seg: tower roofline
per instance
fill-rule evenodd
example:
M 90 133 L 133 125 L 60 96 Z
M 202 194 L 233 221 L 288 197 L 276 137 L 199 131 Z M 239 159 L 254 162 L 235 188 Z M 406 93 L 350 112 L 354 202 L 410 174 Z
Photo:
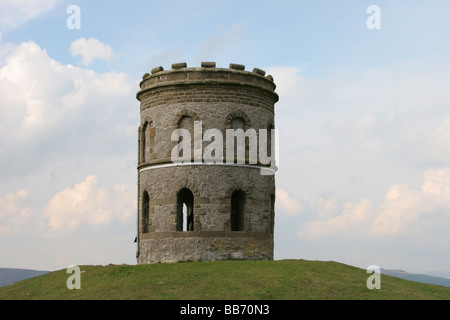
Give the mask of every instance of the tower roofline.
M 276 86 L 271 75 L 266 75 L 266 71 L 254 67 L 253 71 L 246 71 L 244 65 L 231 63 L 228 68 L 217 68 L 215 62 L 202 62 L 200 67 L 187 67 L 187 63 L 176 63 L 172 64 L 172 69 L 166 70 L 161 66 L 152 69 L 151 73 L 145 73 L 140 84 L 140 89 L 135 97 L 140 100 L 141 96 L 150 90 L 163 87 L 182 85 L 182 86 L 200 84 L 231 85 L 248 86 L 258 88 L 267 92 L 273 97 L 275 102 L 278 101 L 278 96 L 275 92 Z

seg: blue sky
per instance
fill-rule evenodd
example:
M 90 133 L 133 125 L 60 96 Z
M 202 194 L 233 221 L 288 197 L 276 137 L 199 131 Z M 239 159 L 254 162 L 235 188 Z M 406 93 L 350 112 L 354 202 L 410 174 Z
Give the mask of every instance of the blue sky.
M 187 62 L 188 66 L 199 66 L 202 61 L 216 61 L 218 67 L 228 67 L 229 63 L 245 64 L 248 71 L 258 66 L 273 75 L 280 99 L 276 106 L 276 125 L 280 132 L 280 169 L 277 175 L 277 194 L 275 240 L 275 258 L 333 260 L 365 268 L 370 265 L 409 270 L 450 270 L 450 50 L 448 20 L 450 5 L 445 1 L 294 1 L 25 1 L 0 0 L 0 191 L 0 266 L 52 270 L 75 264 L 135 263 L 136 203 L 136 150 L 139 104 L 135 97 L 141 76 L 157 65 L 169 69 L 172 63 Z M 366 24 L 369 5 L 377 5 L 381 11 L 381 29 L 370 30 Z M 80 6 L 80 30 L 66 28 L 67 8 L 71 5 Z

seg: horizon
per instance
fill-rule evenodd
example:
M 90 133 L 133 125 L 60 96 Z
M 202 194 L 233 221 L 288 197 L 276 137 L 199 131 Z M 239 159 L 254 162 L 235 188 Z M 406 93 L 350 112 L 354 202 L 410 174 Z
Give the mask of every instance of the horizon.
M 394 269 L 390 269 L 380 268 L 381 273 L 383 276 L 383 272 L 398 272 L 405 273 L 411 275 L 424 275 L 433 277 L 437 278 L 448 279 L 450 280 L 450 270 L 412 270 Z M 25 268 L 14 268 L 16 267 L 9 268 L 5 268 L 0 266 L 0 270 L 20 270 L 25 271 L 48 272 L 54 272 L 64 270 L 75 265 L 71 265 L 64 268 L 52 270 L 41 270 Z M 139 264 L 113 264 L 110 263 L 106 264 L 94 265 L 103 267 L 111 265 L 121 265 L 132 266 L 136 266 Z M 301 259 L 295 259 L 289 258 L 291 259 L 275 259 L 271 261 L 294 260 L 303 260 Z M 368 269 L 355 266 L 354 267 L 360 268 L 364 270 Z M 410 281 L 421 282 L 417 280 L 408 280 Z M 174 262 L 168 263 L 164 263 L 167 264 L 178 263 Z M 327 261 L 316 260 L 316 261 L 327 262 Z M 334 262 L 341 263 L 343 262 L 335 261 Z M 95 266 L 93 265 L 85 265 L 88 266 Z M 201 260 L 196 262 L 202 262 Z M 390 274 L 386 275 L 394 276 Z
M 276 198 L 274 244 L 274 260 L 294 259 L 335 261 L 365 269 L 371 265 L 414 273 L 421 270 L 450 271 L 450 91 L 450 50 L 448 20 L 449 2 L 437 0 L 424 4 L 419 1 L 321 1 L 245 2 L 169 1 L 165 2 L 60 0 L 13 1 L 3 0 L 0 4 L 0 215 L 0 267 L 36 270 L 59 270 L 71 265 L 136 264 L 137 152 L 137 131 L 139 124 L 139 103 L 136 97 L 142 76 L 160 65 L 166 70 L 174 63 L 186 62 L 188 67 L 199 67 L 203 61 L 215 61 L 218 68 L 226 68 L 232 63 L 245 64 L 245 70 L 260 68 L 273 77 L 280 100 L 275 105 L 275 127 L 279 134 L 279 166 L 276 175 Z

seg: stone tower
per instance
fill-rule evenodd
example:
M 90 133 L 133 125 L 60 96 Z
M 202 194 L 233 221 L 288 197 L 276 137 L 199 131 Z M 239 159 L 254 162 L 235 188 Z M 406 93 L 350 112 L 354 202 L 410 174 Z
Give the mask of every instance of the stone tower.
M 161 66 L 143 76 L 137 98 L 140 102 L 140 124 L 138 132 L 138 214 L 137 259 L 139 264 L 162 262 L 237 259 L 273 260 L 275 187 L 274 163 L 269 164 L 260 160 L 250 162 L 253 139 L 245 138 L 245 159 L 239 158 L 242 154 L 234 147 L 227 148 L 227 132 L 249 132 L 253 129 L 261 139 L 261 129 L 267 129 L 268 145 L 266 154 L 273 156 L 274 106 L 278 99 L 273 78 L 262 70 L 256 68 L 251 72 L 245 70 L 245 66 L 231 63 L 229 68 L 216 68 L 215 62 L 203 62 L 200 67 L 187 67 L 185 63 L 173 64 L 171 70 L 164 70 Z M 202 151 L 216 158 L 215 162 L 202 160 Z M 190 132 L 191 141 L 181 133 Z M 174 155 L 178 156 L 185 161 L 174 161 Z M 192 148 L 180 148 L 182 142 Z M 238 138 L 232 140 L 238 146 Z M 217 146 L 211 153 L 211 145 Z M 216 161 L 222 156 L 224 161 Z

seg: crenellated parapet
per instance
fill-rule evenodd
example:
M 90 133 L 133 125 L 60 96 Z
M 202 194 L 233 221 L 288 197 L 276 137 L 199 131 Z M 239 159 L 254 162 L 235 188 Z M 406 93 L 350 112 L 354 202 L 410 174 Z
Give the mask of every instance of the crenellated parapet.
M 278 101 L 278 96 L 275 92 L 276 86 L 271 75 L 266 75 L 266 71 L 254 67 L 253 71 L 246 71 L 244 65 L 231 63 L 228 68 L 217 68 L 215 62 L 202 62 L 200 67 L 187 67 L 187 63 L 176 63 L 172 64 L 172 69 L 166 70 L 160 66 L 152 69 L 151 73 L 145 73 L 140 84 L 140 90 L 137 94 L 138 101 L 149 90 L 162 87 L 182 85 L 183 86 L 205 84 L 231 86 L 247 86 L 252 87 L 266 91 L 275 101 Z

